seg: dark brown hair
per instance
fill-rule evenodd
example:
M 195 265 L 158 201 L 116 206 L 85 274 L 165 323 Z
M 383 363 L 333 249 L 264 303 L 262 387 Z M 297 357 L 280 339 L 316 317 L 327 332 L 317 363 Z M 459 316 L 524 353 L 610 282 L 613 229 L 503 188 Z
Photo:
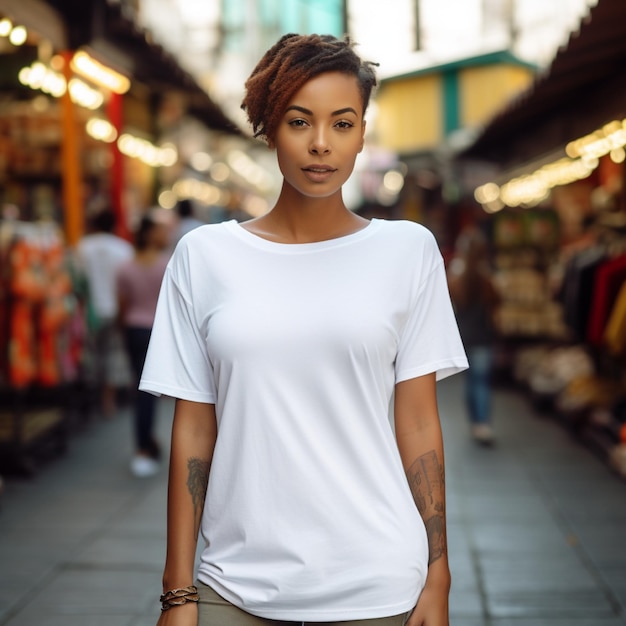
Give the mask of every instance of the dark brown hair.
M 134 233 L 134 241 L 135 247 L 139 252 L 147 249 L 149 245 L 149 239 L 152 232 L 158 225 L 158 223 L 153 216 L 146 214 L 141 219 Z
M 346 36 L 342 40 L 330 35 L 307 35 L 287 34 L 282 37 L 263 56 L 245 83 L 246 93 L 241 106 L 246 113 L 252 126 L 255 137 L 273 138 L 281 118 L 288 103 L 295 93 L 309 80 L 322 73 L 339 71 L 357 78 L 363 104 L 363 113 L 367 108 L 373 87 L 377 84 L 373 67 L 376 63 L 362 61 L 353 49 L 354 43 Z

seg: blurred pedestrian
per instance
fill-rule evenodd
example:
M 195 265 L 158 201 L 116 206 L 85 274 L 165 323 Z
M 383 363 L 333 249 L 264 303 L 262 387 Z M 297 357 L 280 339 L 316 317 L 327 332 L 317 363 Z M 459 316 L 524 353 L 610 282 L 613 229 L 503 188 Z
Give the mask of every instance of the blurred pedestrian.
M 446 544 L 443 446 L 436 399 L 436 381 L 467 366 L 448 293 L 442 259 L 433 235 L 417 223 L 364 219 L 346 208 L 341 191 L 364 144 L 365 113 L 376 78 L 371 64 L 360 60 L 349 40 L 317 35 L 286 35 L 267 51 L 247 81 L 243 105 L 256 135 L 264 137 L 275 152 L 284 181 L 275 206 L 262 217 L 241 223 L 234 220 L 193 230 L 179 243 L 166 273 L 140 388 L 177 397 L 172 436 L 168 514 L 168 542 L 160 625 L 260 625 L 298 623 L 448 626 L 449 571 Z M 205 541 L 195 586 L 192 572 L 199 528 Z M 395 437 L 388 413 L 394 396 Z
M 167 225 L 156 220 L 150 215 L 146 215 L 141 220 L 135 234 L 135 253 L 133 258 L 120 266 L 117 275 L 117 284 L 120 318 L 133 371 L 138 381 L 141 374 L 151 334 L 160 287 L 169 257 L 165 252 L 168 248 L 169 234 Z M 131 470 L 134 475 L 142 477 L 153 475 L 158 471 L 161 451 L 154 434 L 154 421 L 156 405 L 156 396 L 139 390 L 134 397 L 134 429 L 136 453 L 131 462 Z
M 93 368 L 95 381 L 100 397 L 101 410 L 106 417 L 111 416 L 116 408 L 116 397 L 118 389 L 128 385 L 129 372 L 122 341 L 117 325 L 118 305 L 116 290 L 116 276 L 118 268 L 133 256 L 133 248 L 131 244 L 115 234 L 116 218 L 111 209 L 102 209 L 90 219 L 90 232 L 80 240 L 77 248 L 79 261 L 87 279 L 89 294 L 89 327 L 91 338 Z
M 181 198 L 176 205 L 176 210 L 179 219 L 175 237 L 175 245 L 185 235 L 196 228 L 205 224 L 201 220 L 196 217 L 193 204 L 191 200 L 187 198 Z
M 491 379 L 494 356 L 494 343 L 495 339 L 494 314 L 498 299 L 490 270 L 487 239 L 478 228 L 470 227 L 460 234 L 455 245 L 455 254 L 449 265 L 448 278 L 451 297 L 454 304 L 458 325 L 468 357 L 470 367 L 466 375 L 466 405 L 471 428 L 472 437 L 479 443 L 490 446 L 494 441 L 494 432 L 491 414 Z

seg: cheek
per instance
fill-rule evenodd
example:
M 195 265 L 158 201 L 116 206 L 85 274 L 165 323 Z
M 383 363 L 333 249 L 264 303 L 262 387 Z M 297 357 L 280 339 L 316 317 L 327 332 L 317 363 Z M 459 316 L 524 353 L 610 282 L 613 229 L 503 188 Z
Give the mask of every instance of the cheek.
M 294 159 L 288 150 L 282 149 L 276 151 L 277 164 L 282 175 L 285 176 L 294 169 Z
M 350 159 L 354 162 L 363 148 L 363 142 L 359 139 L 350 143 L 350 145 L 345 146 L 345 149 L 343 150 L 343 154 L 346 160 Z

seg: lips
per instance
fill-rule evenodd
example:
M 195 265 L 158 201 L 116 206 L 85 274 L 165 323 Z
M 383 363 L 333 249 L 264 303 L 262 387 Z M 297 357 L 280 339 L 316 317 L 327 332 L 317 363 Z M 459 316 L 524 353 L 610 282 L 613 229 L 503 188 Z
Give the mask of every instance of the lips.
M 336 170 L 330 166 L 326 165 L 317 164 L 313 164 L 302 168 L 302 170 L 308 179 L 314 182 L 324 182 L 329 179 Z
M 335 171 L 335 169 L 328 165 L 324 165 L 312 164 L 313 165 L 308 165 L 303 168 L 302 169 L 306 171 L 321 172 Z

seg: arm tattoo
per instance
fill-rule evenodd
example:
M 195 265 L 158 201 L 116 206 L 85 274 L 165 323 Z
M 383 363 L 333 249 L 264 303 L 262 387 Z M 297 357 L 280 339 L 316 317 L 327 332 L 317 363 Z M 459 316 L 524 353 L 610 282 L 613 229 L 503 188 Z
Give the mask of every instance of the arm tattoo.
M 445 482 L 444 467 L 439 461 L 436 452 L 432 450 L 416 459 L 406 472 L 410 488 L 417 507 L 424 521 L 428 539 L 429 549 L 429 565 L 445 554 L 446 550 L 445 505 Z
M 210 462 L 196 457 L 191 457 L 188 461 L 188 473 L 187 486 L 193 502 L 195 520 L 201 517 L 206 496 L 209 474 Z

